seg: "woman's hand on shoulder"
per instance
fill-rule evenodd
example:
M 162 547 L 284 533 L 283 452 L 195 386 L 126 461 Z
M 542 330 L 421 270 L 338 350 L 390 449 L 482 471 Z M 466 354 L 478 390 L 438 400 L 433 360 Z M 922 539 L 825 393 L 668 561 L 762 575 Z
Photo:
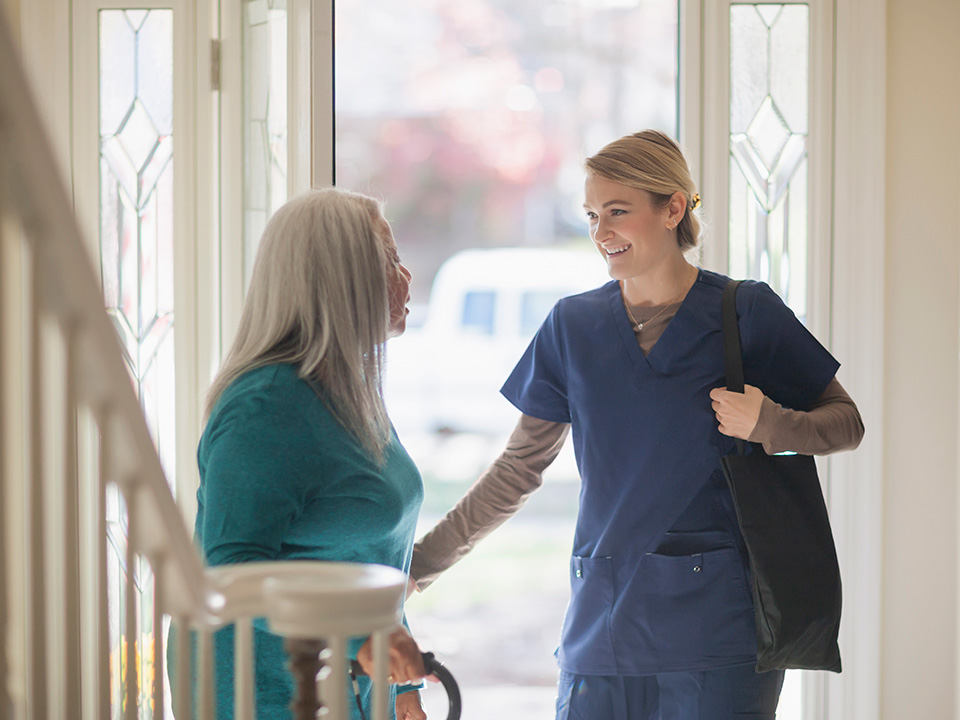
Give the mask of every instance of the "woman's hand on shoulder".
M 426 720 L 427 716 L 422 706 L 419 690 L 414 690 L 408 692 L 397 694 L 395 706 L 397 720 Z
M 745 385 L 745 393 L 737 393 L 729 391 L 724 388 L 717 388 L 711 391 L 712 406 L 719 424 L 719 430 L 722 434 L 744 440 L 749 438 L 757 424 L 764 397 L 762 391 L 752 385 Z

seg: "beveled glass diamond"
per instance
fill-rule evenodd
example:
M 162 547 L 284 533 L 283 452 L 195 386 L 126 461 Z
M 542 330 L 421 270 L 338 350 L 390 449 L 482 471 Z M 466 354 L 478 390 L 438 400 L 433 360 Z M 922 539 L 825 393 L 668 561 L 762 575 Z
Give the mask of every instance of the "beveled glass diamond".
M 759 4 L 754 6 L 765 24 L 768 28 L 772 28 L 776 22 L 783 8 L 783 5 L 769 5 Z
M 785 124 L 771 97 L 766 96 L 747 130 L 747 136 L 764 163 L 768 173 L 772 170 L 791 134 L 789 127 Z
M 130 113 L 117 136 L 139 173 L 155 147 L 159 138 L 159 133 L 153 123 L 141 102 L 136 100 Z

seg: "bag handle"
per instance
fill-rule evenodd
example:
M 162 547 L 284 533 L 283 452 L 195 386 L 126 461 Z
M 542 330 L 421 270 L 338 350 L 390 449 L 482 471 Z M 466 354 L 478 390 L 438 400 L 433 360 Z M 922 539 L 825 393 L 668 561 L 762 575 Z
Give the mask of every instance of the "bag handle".
M 739 328 L 736 312 L 735 300 L 737 289 L 741 281 L 730 280 L 724 290 L 722 301 L 722 327 L 724 343 L 726 379 L 726 389 L 732 392 L 744 393 L 744 378 Z M 744 441 L 736 437 L 737 450 L 741 455 L 744 451 Z

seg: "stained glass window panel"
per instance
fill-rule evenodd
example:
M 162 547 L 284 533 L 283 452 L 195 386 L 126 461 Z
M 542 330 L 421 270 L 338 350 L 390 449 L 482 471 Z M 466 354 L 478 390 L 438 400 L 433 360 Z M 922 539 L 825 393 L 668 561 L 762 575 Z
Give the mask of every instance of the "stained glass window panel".
M 730 147 L 729 268 L 733 275 L 765 280 L 802 318 L 806 312 L 806 277 L 808 196 L 807 179 L 809 88 L 809 7 L 803 4 L 731 5 L 730 16 Z
M 169 10 L 117 10 L 100 10 L 100 118 L 100 257 L 105 305 L 121 341 L 125 361 L 170 485 L 175 488 L 175 419 L 173 209 L 173 13 Z M 108 609 L 110 620 L 112 717 L 119 718 L 123 713 L 122 683 L 127 671 L 125 647 L 134 642 L 140 692 L 138 717 L 152 719 L 151 692 L 153 629 L 152 624 L 153 578 L 146 564 L 138 559 L 134 568 L 127 567 L 128 513 L 114 487 L 108 495 Z M 128 572 L 133 575 L 137 612 L 137 631 L 128 638 L 125 616 Z

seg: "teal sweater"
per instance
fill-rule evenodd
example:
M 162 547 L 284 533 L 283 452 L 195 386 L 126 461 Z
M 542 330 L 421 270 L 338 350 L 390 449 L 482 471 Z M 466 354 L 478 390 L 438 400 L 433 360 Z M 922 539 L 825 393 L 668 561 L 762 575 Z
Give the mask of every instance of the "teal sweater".
M 243 374 L 226 389 L 213 410 L 198 447 L 200 479 L 195 536 L 209 566 L 252 561 L 317 560 L 377 563 L 408 571 L 423 489 L 419 472 L 393 432 L 383 465 L 379 467 L 335 418 L 315 391 L 288 365 L 272 365 Z M 267 632 L 261 620 L 255 623 L 256 690 L 258 719 L 288 719 L 293 685 L 288 673 L 282 638 Z M 231 626 L 217 633 L 216 648 L 218 719 L 233 718 L 233 634 Z M 368 682 L 361 684 L 366 716 L 370 716 Z M 351 655 L 355 655 L 361 639 L 351 642 Z

